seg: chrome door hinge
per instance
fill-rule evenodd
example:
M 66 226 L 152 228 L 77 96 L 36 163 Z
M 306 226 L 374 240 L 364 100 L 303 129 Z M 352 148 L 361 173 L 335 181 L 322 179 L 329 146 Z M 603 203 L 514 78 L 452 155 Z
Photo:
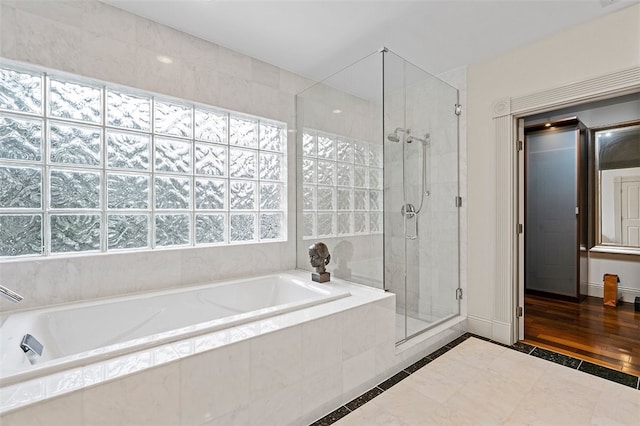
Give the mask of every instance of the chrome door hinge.
M 460 196 L 456 196 L 455 199 L 455 206 L 458 207 L 462 207 L 462 198 Z
M 518 224 L 517 227 L 517 232 L 518 234 L 522 234 L 523 232 L 523 226 L 522 224 Z
M 456 103 L 455 106 L 455 110 L 454 110 L 456 115 L 461 115 L 462 111 L 462 105 Z
M 518 318 L 523 316 L 523 308 L 520 306 L 519 305 L 516 309 L 516 315 Z
M 456 291 L 456 300 L 460 300 L 462 299 L 463 291 L 461 288 L 457 288 Z
M 520 139 L 518 142 L 517 140 L 517 151 L 522 151 L 523 149 L 523 143 Z

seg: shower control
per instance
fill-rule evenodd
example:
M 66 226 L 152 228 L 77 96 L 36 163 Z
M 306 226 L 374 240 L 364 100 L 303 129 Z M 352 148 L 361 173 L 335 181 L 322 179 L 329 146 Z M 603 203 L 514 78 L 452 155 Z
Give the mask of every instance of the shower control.
M 404 218 L 404 234 L 406 237 L 406 239 L 413 240 L 417 239 L 418 233 L 418 212 L 413 204 L 408 203 L 403 205 L 401 209 L 401 213 Z M 413 232 L 409 233 L 409 227 L 408 225 L 411 220 L 413 225 L 412 228 Z
M 416 214 L 416 210 L 414 205 L 409 203 L 404 205 L 401 208 L 401 214 L 406 217 L 411 218 Z

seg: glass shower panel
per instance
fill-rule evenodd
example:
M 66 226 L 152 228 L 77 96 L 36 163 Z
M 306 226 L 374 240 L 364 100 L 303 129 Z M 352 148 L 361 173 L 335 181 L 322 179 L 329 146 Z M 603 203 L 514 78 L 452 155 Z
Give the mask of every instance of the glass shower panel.
M 383 210 L 382 83 L 382 56 L 376 52 L 296 95 L 297 128 L 298 207 L 297 214 L 297 268 L 311 270 L 307 248 L 316 241 L 323 241 L 328 247 L 332 258 L 327 270 L 335 277 L 379 288 L 383 288 L 383 239 L 382 214 Z
M 458 98 L 457 90 L 390 52 L 386 52 L 384 59 L 384 84 L 385 150 L 385 288 L 397 294 L 397 340 L 402 341 L 431 327 L 459 313 L 459 304 L 455 294 L 459 284 L 459 222 L 456 201 L 458 194 L 458 143 L 456 105 Z
M 459 214 L 456 201 L 458 194 L 458 123 L 455 107 L 458 101 L 457 90 L 384 48 L 302 92 L 296 96 L 297 146 L 297 268 L 311 270 L 307 247 L 320 240 L 328 245 L 332 262 L 326 267 L 332 276 L 386 290 L 396 294 L 397 341 L 402 342 L 460 313 L 457 292 L 459 285 Z

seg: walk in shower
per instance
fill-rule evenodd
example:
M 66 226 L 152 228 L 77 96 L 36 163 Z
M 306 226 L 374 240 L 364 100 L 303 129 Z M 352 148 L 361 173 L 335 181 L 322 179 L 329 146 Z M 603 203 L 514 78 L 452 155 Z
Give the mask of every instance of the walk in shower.
M 381 49 L 300 93 L 296 98 L 297 122 L 297 267 L 311 270 L 306 248 L 316 241 L 323 241 L 329 248 L 332 257 L 327 269 L 335 277 L 379 288 L 396 294 L 397 341 L 401 342 L 459 314 L 459 249 L 458 90 L 386 49 Z

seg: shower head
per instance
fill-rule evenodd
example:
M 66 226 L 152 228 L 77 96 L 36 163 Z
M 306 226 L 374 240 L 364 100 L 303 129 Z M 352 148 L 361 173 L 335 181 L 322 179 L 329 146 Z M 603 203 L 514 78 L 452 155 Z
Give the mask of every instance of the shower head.
M 409 134 L 409 129 L 404 129 L 399 127 L 395 129 L 393 133 L 389 134 L 387 137 L 388 140 L 395 143 L 400 142 L 400 137 L 397 133 L 402 132 L 408 134 Z

